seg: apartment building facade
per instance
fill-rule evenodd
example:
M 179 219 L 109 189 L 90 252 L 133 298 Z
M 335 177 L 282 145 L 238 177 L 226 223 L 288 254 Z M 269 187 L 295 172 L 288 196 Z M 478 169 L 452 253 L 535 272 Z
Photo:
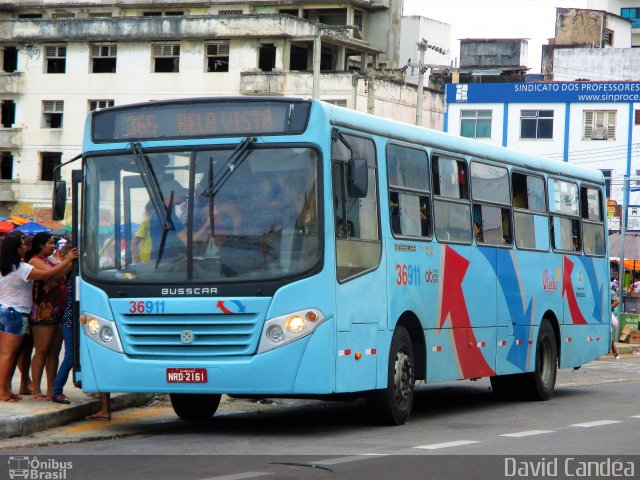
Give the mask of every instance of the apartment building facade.
M 418 88 L 389 73 L 399 66 L 399 34 L 402 1 L 398 0 L 293 1 L 259 0 L 248 2 L 174 0 L 171 4 L 147 0 L 113 0 L 102 2 L 83 0 L 26 0 L 19 2 L 0 0 L 0 96 L 2 118 L 0 124 L 0 214 L 31 215 L 49 207 L 52 181 L 61 176 L 68 180 L 73 166 L 57 167 L 80 152 L 85 119 L 89 110 L 142 101 L 209 96 L 263 95 L 317 97 L 351 108 L 414 123 Z M 444 95 L 427 90 L 424 97 L 423 125 L 441 129 L 443 119 Z

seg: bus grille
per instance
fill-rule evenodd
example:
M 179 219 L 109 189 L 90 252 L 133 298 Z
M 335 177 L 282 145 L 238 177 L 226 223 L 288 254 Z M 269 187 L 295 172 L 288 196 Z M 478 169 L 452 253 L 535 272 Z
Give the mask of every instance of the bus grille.
M 231 315 L 213 314 L 173 314 L 169 315 L 121 315 L 118 328 L 125 352 L 129 355 L 150 357 L 165 356 L 227 356 L 248 355 L 255 352 L 260 334 L 257 314 L 235 314 Z

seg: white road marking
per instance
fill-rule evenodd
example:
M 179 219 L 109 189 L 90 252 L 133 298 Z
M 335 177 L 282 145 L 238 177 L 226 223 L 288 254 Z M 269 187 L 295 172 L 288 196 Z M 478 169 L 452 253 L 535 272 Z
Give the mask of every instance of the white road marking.
M 531 436 L 538 435 L 546 434 L 550 433 L 554 433 L 554 431 L 546 430 L 531 430 L 527 431 L 524 431 L 505 434 L 502 434 L 498 436 L 507 437 L 518 438 Z
M 631 418 L 636 418 L 640 419 L 640 415 L 634 415 L 636 416 L 631 416 Z
M 439 443 L 420 446 L 412 447 L 418 449 L 434 450 L 439 449 L 454 447 L 468 445 L 472 444 L 479 443 L 479 441 L 465 440 L 458 440 L 460 441 L 455 441 Z
M 241 473 L 226 475 L 222 476 L 210 477 L 200 480 L 241 480 L 272 475 L 272 472 L 245 472 Z
M 310 464 L 326 466 L 327 465 L 333 465 L 352 462 L 357 461 L 368 460 L 377 457 L 386 456 L 389 454 L 383 454 L 369 453 L 367 454 L 357 455 L 342 457 L 337 457 L 337 458 L 321 460 L 317 461 L 305 462 Z
M 597 420 L 599 421 L 595 421 L 575 424 L 571 424 L 570 426 L 575 427 L 588 428 L 601 426 L 622 423 L 621 421 L 611 420 Z

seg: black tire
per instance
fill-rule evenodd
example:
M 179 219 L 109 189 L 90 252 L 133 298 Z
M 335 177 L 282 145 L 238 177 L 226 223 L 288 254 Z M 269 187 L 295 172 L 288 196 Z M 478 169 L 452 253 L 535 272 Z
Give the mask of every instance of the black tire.
M 414 395 L 415 373 L 413 347 L 409 334 L 404 327 L 398 326 L 393 335 L 390 349 L 388 365 L 387 388 L 371 392 L 368 398 L 368 405 L 376 423 L 387 425 L 403 425 L 408 419 L 411 411 Z
M 218 408 L 221 398 L 221 394 L 170 394 L 170 398 L 173 409 L 177 416 L 185 420 L 206 420 L 211 418 Z
M 558 364 L 558 356 L 556 338 L 555 333 L 549 321 L 544 318 L 539 329 L 536 345 L 535 362 L 535 372 L 528 373 L 523 376 L 523 392 L 528 400 L 547 400 L 553 396 L 556 380 Z

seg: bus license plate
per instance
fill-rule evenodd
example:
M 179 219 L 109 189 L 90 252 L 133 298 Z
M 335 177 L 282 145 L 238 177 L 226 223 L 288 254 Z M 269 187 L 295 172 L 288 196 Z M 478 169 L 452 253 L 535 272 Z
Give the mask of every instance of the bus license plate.
M 168 383 L 207 383 L 207 370 L 204 368 L 166 368 L 166 379 Z

